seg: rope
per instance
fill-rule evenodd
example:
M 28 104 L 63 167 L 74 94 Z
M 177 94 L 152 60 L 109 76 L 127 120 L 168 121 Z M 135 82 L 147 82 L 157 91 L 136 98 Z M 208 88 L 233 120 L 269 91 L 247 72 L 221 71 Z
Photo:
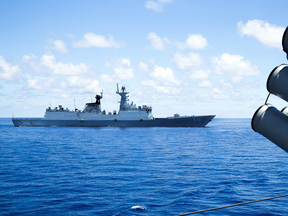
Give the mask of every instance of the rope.
M 270 95 L 270 93 L 269 93 L 266 99 L 265 104 L 266 106 Z
M 288 194 L 287 194 L 285 195 L 284 195 L 273 197 L 261 199 L 260 200 L 250 201 L 242 203 L 234 204 L 220 207 L 214 208 L 203 210 L 187 213 L 176 215 L 177 216 L 184 216 L 193 214 L 202 213 L 204 212 L 216 210 L 226 208 L 237 206 L 253 203 L 258 202 L 269 200 L 280 198 L 288 196 Z

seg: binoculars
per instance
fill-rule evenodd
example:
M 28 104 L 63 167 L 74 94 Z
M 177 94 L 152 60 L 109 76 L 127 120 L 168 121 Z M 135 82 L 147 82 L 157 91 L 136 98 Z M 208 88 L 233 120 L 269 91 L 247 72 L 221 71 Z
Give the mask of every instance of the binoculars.
M 285 107 L 280 111 L 271 105 L 267 103 L 270 94 L 275 95 L 288 102 L 288 65 L 282 64 L 273 69 L 268 78 L 266 87 L 269 93 L 265 104 L 258 108 L 255 113 L 252 119 L 251 124 L 253 130 L 261 134 L 268 139 L 280 147 L 288 153 L 288 106 Z M 288 60 L 288 26 L 283 35 L 282 40 L 282 44 L 283 50 L 286 54 Z

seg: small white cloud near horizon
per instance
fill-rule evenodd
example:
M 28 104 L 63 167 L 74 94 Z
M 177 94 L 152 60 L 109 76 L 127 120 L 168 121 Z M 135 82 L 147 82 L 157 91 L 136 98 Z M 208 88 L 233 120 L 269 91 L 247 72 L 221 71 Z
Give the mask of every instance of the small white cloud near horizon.
M 113 78 L 113 77 L 107 74 L 102 73 L 104 74 L 100 74 L 100 78 L 103 82 L 108 83 L 114 83 L 114 84 L 118 82 L 118 80 Z
M 108 39 L 106 37 L 102 35 L 98 35 L 94 33 L 90 32 L 89 32 L 84 35 L 84 39 L 82 39 L 78 41 L 73 42 L 72 45 L 75 47 L 83 48 L 92 47 L 101 47 L 99 48 L 112 47 L 117 48 L 121 47 L 121 44 L 114 41 L 114 38 L 111 34 Z
M 227 53 L 223 53 L 220 57 L 213 57 L 212 59 L 212 63 L 213 63 L 215 68 L 215 72 L 220 75 L 226 75 L 230 77 L 234 83 L 241 82 L 243 78 L 243 76 L 248 76 L 259 75 L 260 73 L 257 67 L 258 66 L 253 65 L 247 60 L 243 60 L 244 57 L 239 55 L 231 55 Z
M 177 86 L 181 85 L 180 81 L 178 81 L 174 75 L 174 73 L 171 69 L 167 67 L 166 69 L 162 67 L 155 65 L 154 71 L 150 73 L 151 77 L 155 78 L 158 82 L 165 86 L 172 86 L 177 85 Z
M 21 62 L 28 62 L 36 58 L 38 58 L 33 54 L 29 54 L 31 55 L 23 55 Z
M 209 78 L 209 74 L 212 72 L 209 70 L 201 69 L 199 70 L 193 71 L 190 75 L 189 77 L 192 79 L 194 79 L 207 80 Z
M 12 66 L 10 63 L 6 62 L 2 56 L 0 56 L 0 79 L 2 79 L 8 81 L 12 81 L 17 80 L 21 78 L 21 71 L 18 65 Z
M 183 55 L 178 52 L 174 55 L 174 57 L 172 61 L 176 63 L 179 69 L 186 70 L 190 70 L 194 68 L 198 67 L 202 64 L 202 60 L 200 56 L 200 54 L 191 52 L 187 55 Z
M 138 65 L 138 67 L 140 71 L 145 71 L 143 72 L 148 71 L 149 71 L 149 66 L 143 62 L 140 62 Z
M 101 77 L 102 80 L 108 82 L 108 83 L 118 79 L 122 80 L 126 80 L 134 78 L 134 71 L 132 67 L 131 68 L 131 63 L 129 58 L 120 58 L 112 62 L 105 62 L 105 66 L 108 67 L 113 67 L 114 69 L 114 74 L 113 74 L 110 76 L 106 74 L 102 74 Z
M 67 82 L 64 84 L 69 88 L 71 88 L 73 92 L 82 94 L 85 93 L 96 93 L 100 91 L 99 82 L 98 80 L 85 77 L 74 76 L 70 76 L 69 78 L 68 76 Z
M 212 100 L 210 99 L 219 100 L 223 100 L 230 99 L 230 95 L 224 91 L 217 88 L 213 88 L 210 92 L 201 94 L 200 93 L 198 97 L 202 99 L 207 99 Z
M 197 85 L 200 87 L 207 88 L 213 87 L 210 81 L 209 80 L 205 80 L 201 82 Z
M 164 50 L 165 43 L 170 43 L 169 39 L 165 37 L 162 38 L 155 33 L 154 32 L 150 32 L 147 37 L 148 41 L 149 39 L 151 43 L 154 48 L 158 50 Z
M 150 0 L 145 2 L 145 6 L 148 10 L 149 9 L 153 10 L 157 12 L 162 12 L 163 10 L 164 5 L 168 4 L 172 2 L 172 0 L 164 0 L 152 1 Z
M 255 20 L 249 20 L 245 25 L 242 21 L 238 22 L 237 30 L 241 37 L 245 35 L 252 37 L 259 41 L 263 44 L 267 46 L 267 47 L 274 48 L 282 49 L 282 36 L 284 32 L 285 28 L 271 24 L 268 23 L 261 20 L 253 19 Z
M 29 89 L 38 89 L 36 90 L 42 89 L 42 87 L 39 83 L 39 79 L 35 78 L 36 79 L 31 79 L 27 80 L 26 88 L 27 87 Z
M 76 64 L 74 64 L 70 62 L 66 64 L 61 62 L 56 62 L 56 59 L 54 55 L 52 54 L 45 54 L 47 55 L 43 55 L 41 59 L 41 64 L 47 68 L 49 72 L 53 74 L 64 75 L 75 75 L 84 74 L 89 72 L 91 66 L 84 63 Z
M 178 42 L 176 42 L 176 45 L 178 49 L 185 49 L 200 50 L 205 48 L 208 44 L 208 42 L 206 38 L 205 38 L 200 34 L 189 34 L 189 35 L 185 42 L 184 43 Z
M 166 69 L 162 67 L 155 65 L 153 70 L 150 74 L 150 75 L 152 79 L 146 80 L 142 80 L 141 83 L 144 86 L 151 87 L 155 89 L 158 93 L 161 93 L 169 95 L 175 95 L 180 93 L 181 89 L 181 88 L 178 87 L 181 86 L 181 82 L 175 77 L 174 73 L 171 69 L 167 67 Z
M 54 47 L 54 49 L 59 52 L 63 53 L 67 53 L 68 51 L 66 44 L 61 40 L 55 40 L 53 41 Z

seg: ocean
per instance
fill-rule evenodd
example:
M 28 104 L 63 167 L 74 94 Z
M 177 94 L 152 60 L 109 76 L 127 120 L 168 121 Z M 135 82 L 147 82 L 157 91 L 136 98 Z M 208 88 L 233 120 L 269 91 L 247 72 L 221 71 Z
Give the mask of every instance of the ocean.
M 17 128 L 13 126 L 11 119 L 1 118 L 0 126 L 0 215 L 106 215 L 111 216 L 146 215 L 175 215 L 276 196 L 288 194 L 288 154 L 284 151 L 251 129 L 251 119 L 220 119 L 216 118 L 204 128 L 71 128 L 43 127 L 35 128 L 21 127 Z M 288 209 L 288 197 L 207 212 L 197 215 L 287 215 Z

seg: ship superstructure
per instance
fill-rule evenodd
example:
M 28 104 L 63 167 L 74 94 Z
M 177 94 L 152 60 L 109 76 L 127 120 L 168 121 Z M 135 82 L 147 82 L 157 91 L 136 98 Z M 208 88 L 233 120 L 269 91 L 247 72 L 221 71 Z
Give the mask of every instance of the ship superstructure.
M 215 115 L 197 116 L 181 116 L 175 113 L 174 117 L 160 118 L 154 118 L 152 112 L 152 107 L 145 104 L 137 107 L 133 102 L 129 103 L 129 92 L 127 92 L 124 85 L 119 92 L 118 83 L 116 94 L 120 95 L 120 104 L 118 114 L 116 110 L 106 113 L 106 111 L 101 109 L 101 100 L 103 97 L 103 89 L 100 95 L 95 96 L 96 102 L 86 103 L 83 111 L 77 109 L 71 110 L 60 105 L 52 110 L 51 106 L 47 108 L 44 117 L 39 119 L 31 118 L 11 118 L 15 126 L 60 126 L 95 127 L 109 126 L 132 127 L 203 127 L 215 117 Z

